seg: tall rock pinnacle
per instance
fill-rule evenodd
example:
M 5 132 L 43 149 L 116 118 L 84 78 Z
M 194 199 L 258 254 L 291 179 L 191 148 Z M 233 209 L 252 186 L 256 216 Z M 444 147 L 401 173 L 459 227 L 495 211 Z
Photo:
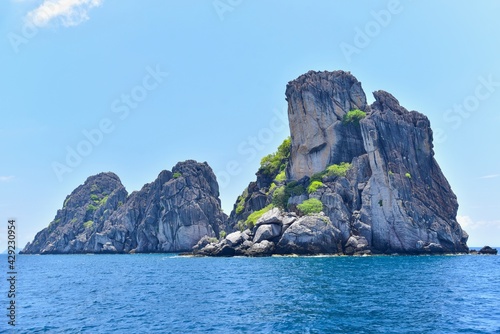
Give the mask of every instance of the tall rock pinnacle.
M 310 176 L 315 173 L 323 171 L 328 165 L 352 160 L 356 156 L 365 153 L 359 127 L 342 125 L 343 118 L 349 110 L 359 109 L 363 111 L 367 110 L 366 96 L 361 87 L 361 83 L 349 73 L 343 71 L 327 72 L 315 72 L 311 71 L 288 83 L 286 90 L 290 131 L 292 139 L 291 158 L 291 163 L 289 167 L 290 178 L 297 180 L 305 176 Z

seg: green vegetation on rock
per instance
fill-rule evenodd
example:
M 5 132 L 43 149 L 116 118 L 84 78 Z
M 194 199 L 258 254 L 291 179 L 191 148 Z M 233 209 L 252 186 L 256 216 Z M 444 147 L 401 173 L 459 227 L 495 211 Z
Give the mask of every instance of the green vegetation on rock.
M 291 146 L 291 138 L 289 137 L 283 141 L 283 142 L 278 148 L 277 152 L 268 155 L 261 159 L 261 165 L 259 171 L 264 174 L 271 177 L 277 175 L 285 170 L 288 160 L 290 156 Z
M 224 231 L 220 231 L 219 235 L 219 239 L 224 239 L 226 237 L 227 233 Z
M 285 188 L 286 187 L 282 186 L 276 189 L 273 194 L 272 203 L 274 206 L 284 210 L 285 208 L 286 210 L 287 206 L 288 198 L 285 193 Z
M 405 176 L 409 179 L 413 178 L 412 177 L 410 173 L 406 173 Z
M 359 125 L 359 121 L 365 117 L 366 117 L 366 113 L 358 109 L 354 109 L 345 114 L 343 118 L 343 123 L 346 124 L 353 123 Z
M 321 201 L 315 198 L 311 198 L 296 206 L 303 214 L 307 215 L 321 212 L 323 209 L 323 205 Z
M 87 212 L 91 212 L 91 213 L 97 210 L 97 207 L 91 204 L 90 203 L 87 207 Z
M 243 196 L 239 196 L 237 206 L 235 210 L 236 214 L 240 214 L 244 211 L 245 199 Z
M 236 227 L 237 227 L 239 231 L 243 232 L 245 230 L 246 226 L 245 222 L 243 220 L 239 220 L 236 225 Z
M 344 177 L 347 175 L 347 171 L 351 168 L 351 164 L 346 162 L 342 162 L 340 165 L 334 164 L 327 167 L 326 172 L 326 176 L 329 177 L 333 176 L 340 177 Z
M 283 182 L 286 181 L 286 174 L 285 170 L 283 170 L 276 176 L 275 181 L 279 182 Z
M 307 192 L 310 194 L 316 192 L 319 188 L 324 186 L 323 182 L 319 181 L 312 181 L 309 186 L 308 185 Z
M 183 175 L 179 172 L 175 172 L 174 174 L 173 172 L 173 178 L 176 179 L 182 176 Z
M 84 223 L 83 222 L 83 226 L 87 229 L 91 229 L 93 226 L 94 222 L 91 220 L 88 221 Z
M 268 191 L 267 194 L 270 194 L 277 186 L 275 185 L 277 184 L 273 182 L 272 184 L 271 182 L 271 186 L 270 186 Z
M 290 181 L 285 187 L 285 194 L 289 197 L 294 196 L 298 196 L 304 194 L 305 194 L 306 190 L 303 186 L 296 181 Z
M 109 195 L 107 195 L 103 197 L 99 202 L 99 206 L 105 205 L 106 204 L 109 197 Z
M 247 227 L 251 229 L 254 227 L 258 219 L 265 213 L 269 211 L 273 208 L 273 205 L 271 204 L 267 206 L 260 210 L 256 211 L 249 215 L 245 223 L 246 223 Z
M 346 162 L 341 162 L 343 163 L 337 164 L 329 165 L 324 171 L 313 174 L 310 179 L 311 184 L 315 182 L 316 181 L 322 182 L 323 181 L 323 177 L 344 177 L 346 176 L 348 171 L 352 166 L 351 164 Z

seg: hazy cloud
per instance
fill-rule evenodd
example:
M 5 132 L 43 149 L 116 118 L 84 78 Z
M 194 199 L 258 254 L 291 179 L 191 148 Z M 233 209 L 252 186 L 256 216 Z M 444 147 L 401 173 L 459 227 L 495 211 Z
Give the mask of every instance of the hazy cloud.
M 500 174 L 490 174 L 492 175 L 488 175 L 480 177 L 480 179 L 490 179 L 500 177 Z
M 474 221 L 471 217 L 467 216 L 457 216 L 457 220 L 463 229 L 469 234 L 469 238 L 468 245 L 477 247 L 486 245 L 495 246 L 500 246 L 500 220 L 486 221 Z
M 60 22 L 64 26 L 75 26 L 89 19 L 88 13 L 92 8 L 100 6 L 104 0 L 44 0 L 41 5 L 27 14 L 26 19 L 30 22 L 39 27 L 42 27 L 55 20 Z
M 0 182 L 8 182 L 12 180 L 13 178 L 14 180 L 14 176 L 0 176 Z

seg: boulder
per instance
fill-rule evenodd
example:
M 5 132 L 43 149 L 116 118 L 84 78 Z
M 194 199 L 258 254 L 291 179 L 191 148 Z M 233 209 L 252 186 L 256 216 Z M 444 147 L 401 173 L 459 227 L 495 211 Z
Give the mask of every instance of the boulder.
M 334 254 L 342 252 L 340 235 L 340 231 L 334 227 L 329 218 L 317 215 L 315 216 L 305 216 L 300 218 L 289 227 L 281 237 L 276 247 L 277 254 Z
M 201 238 L 196 245 L 192 247 L 193 253 L 196 254 L 202 249 L 211 243 L 211 238 L 207 236 L 205 236 Z
M 349 255 L 353 255 L 358 254 L 367 250 L 368 250 L 368 243 L 366 239 L 362 236 L 351 236 L 345 245 L 345 254 Z
M 235 247 L 241 243 L 245 240 L 244 235 L 242 232 L 238 231 L 228 234 L 225 239 L 227 242 L 231 247 Z
M 280 236 L 281 232 L 281 225 L 277 224 L 266 224 L 264 225 L 260 225 L 257 229 L 254 236 L 253 241 L 255 243 L 259 243 L 264 240 L 270 240 Z
M 280 209 L 276 208 L 274 208 L 269 211 L 263 214 L 257 221 L 255 225 L 257 227 L 261 225 L 270 224 L 281 224 L 282 222 L 282 218 Z
M 263 241 L 259 243 L 255 243 L 250 247 L 246 250 L 245 255 L 250 256 L 256 257 L 261 256 L 268 256 L 273 254 L 274 253 L 275 245 L 273 242 L 267 240 L 263 240 Z

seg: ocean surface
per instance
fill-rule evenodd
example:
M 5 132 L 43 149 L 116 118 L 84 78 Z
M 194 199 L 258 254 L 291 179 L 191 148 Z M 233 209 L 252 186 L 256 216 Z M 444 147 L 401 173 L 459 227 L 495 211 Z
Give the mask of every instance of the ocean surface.
M 384 256 L 362 257 L 281 257 L 259 258 L 201 258 L 181 257 L 170 254 L 138 254 L 134 255 L 74 255 L 36 256 L 22 255 L 17 257 L 16 309 L 16 333 L 290 333 L 500 333 L 500 256 Z M 7 286 L 5 277 L 0 285 L 2 298 L 0 332 L 9 334 L 11 330 L 7 323 Z M 0 256 L 0 266 L 5 276 L 7 271 L 7 256 Z

